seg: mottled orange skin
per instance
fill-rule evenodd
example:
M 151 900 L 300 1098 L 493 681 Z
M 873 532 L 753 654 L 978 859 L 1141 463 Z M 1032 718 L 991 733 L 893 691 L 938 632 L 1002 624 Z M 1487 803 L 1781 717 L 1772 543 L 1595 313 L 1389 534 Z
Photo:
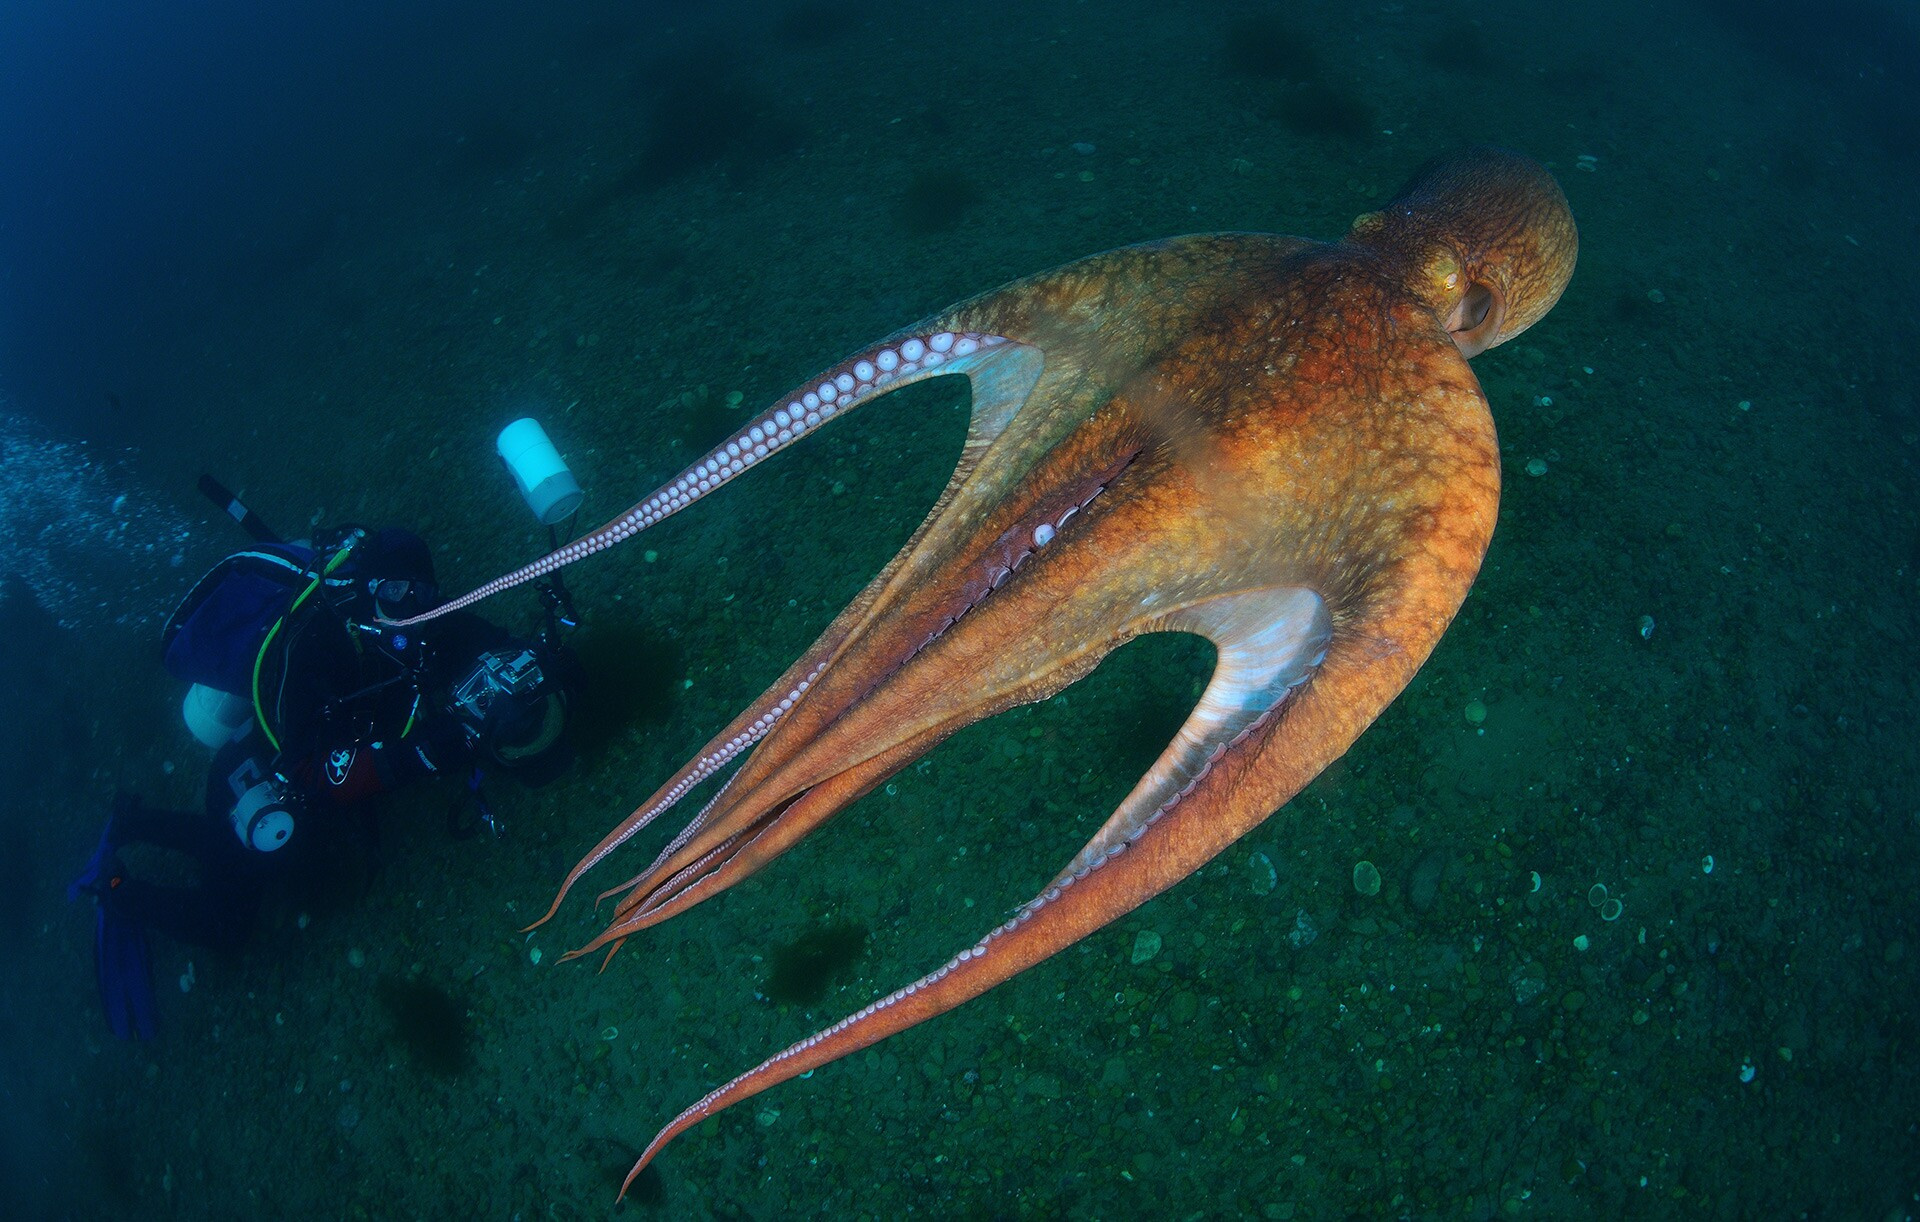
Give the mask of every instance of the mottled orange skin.
M 633 881 L 608 931 L 583 951 L 627 937 L 731 886 L 957 729 L 1014 705 L 1043 699 L 1083 676 L 1120 643 L 1166 626 L 1171 610 L 1242 590 L 1300 587 L 1320 595 L 1334 631 L 1318 671 L 1214 763 L 1185 796 L 1119 853 L 914 989 L 770 1060 L 681 1114 L 649 1146 L 635 1174 L 676 1134 L 728 1105 L 947 1010 L 1074 942 L 1186 877 L 1274 812 L 1347 749 L 1413 677 L 1462 603 L 1489 543 L 1499 499 L 1499 462 L 1493 421 L 1466 357 L 1522 331 L 1554 304 L 1571 273 L 1578 242 L 1563 196 L 1542 168 L 1513 154 L 1477 149 L 1428 167 L 1386 208 L 1362 217 L 1340 243 L 1241 233 L 1180 238 L 1098 255 L 969 301 L 915 328 L 1005 335 L 1045 357 L 1038 381 L 1007 417 L 976 427 L 952 482 L 916 536 L 775 687 L 714 741 L 723 742 L 824 661 L 821 677 L 753 752 L 684 845 Z M 1005 543 L 1105 488 L 989 596 L 984 583 Z

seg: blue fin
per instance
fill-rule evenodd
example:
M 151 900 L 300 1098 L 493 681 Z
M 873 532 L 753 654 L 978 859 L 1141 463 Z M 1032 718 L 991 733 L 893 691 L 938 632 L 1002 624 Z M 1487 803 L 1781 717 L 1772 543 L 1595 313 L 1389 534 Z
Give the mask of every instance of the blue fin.
M 100 841 L 83 872 L 68 886 L 69 901 L 91 893 L 97 902 L 94 951 L 97 983 L 106 1019 L 115 1036 L 122 1039 L 153 1039 L 157 1033 L 157 1005 L 154 991 L 147 931 L 143 923 L 112 910 L 107 896 L 123 875 L 115 850 L 113 821 L 109 819 Z
M 142 923 L 114 913 L 105 902 L 97 910 L 95 953 L 97 976 L 101 999 L 109 1027 L 117 1038 L 151 1040 L 157 1035 L 157 1012 L 147 931 Z

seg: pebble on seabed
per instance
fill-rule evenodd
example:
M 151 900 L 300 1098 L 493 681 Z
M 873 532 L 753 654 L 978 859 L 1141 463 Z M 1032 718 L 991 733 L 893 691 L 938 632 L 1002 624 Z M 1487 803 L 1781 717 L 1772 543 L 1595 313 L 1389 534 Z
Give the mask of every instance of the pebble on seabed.
M 1141 930 L 1136 936 L 1131 954 L 1131 962 L 1135 965 L 1144 964 L 1157 956 L 1162 948 L 1163 942 L 1161 935 L 1152 930 Z
M 1265 853 L 1256 851 L 1248 859 L 1252 890 L 1255 894 L 1264 896 L 1272 893 L 1277 885 L 1277 871 L 1271 860 Z
M 1377 867 L 1371 861 L 1362 860 L 1353 867 L 1353 884 L 1357 892 L 1365 896 L 1375 896 L 1380 892 L 1382 885 L 1382 877 Z

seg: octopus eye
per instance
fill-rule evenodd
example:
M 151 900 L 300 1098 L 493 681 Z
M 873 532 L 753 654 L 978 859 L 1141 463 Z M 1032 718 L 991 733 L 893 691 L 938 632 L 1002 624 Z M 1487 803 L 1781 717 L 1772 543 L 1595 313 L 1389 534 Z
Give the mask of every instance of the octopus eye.
M 1457 258 L 1447 251 L 1435 251 L 1430 256 L 1424 269 L 1426 283 L 1432 286 L 1437 293 L 1449 299 L 1458 292 L 1464 280 L 1463 269 Z

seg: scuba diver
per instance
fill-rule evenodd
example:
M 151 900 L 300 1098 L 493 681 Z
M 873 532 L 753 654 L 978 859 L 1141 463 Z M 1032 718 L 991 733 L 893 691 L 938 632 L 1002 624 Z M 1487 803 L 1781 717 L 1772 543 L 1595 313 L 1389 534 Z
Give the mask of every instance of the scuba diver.
M 155 811 L 128 794 L 117 797 L 95 853 L 68 893 L 96 897 L 95 970 L 109 1026 L 119 1038 L 152 1038 L 157 1030 L 147 938 L 150 931 L 215 950 L 236 950 L 252 932 L 263 899 L 302 851 L 325 851 L 309 825 L 324 830 L 374 797 L 437 774 L 463 778 L 479 825 L 501 831 L 480 787 L 488 772 L 502 772 L 535 786 L 551 780 L 571 761 L 567 717 L 580 676 L 561 634 L 575 625 L 570 598 L 558 579 L 540 587 L 544 624 L 532 638 L 521 638 L 471 613 L 448 614 L 420 633 L 387 625 L 440 603 L 428 545 L 409 530 L 347 527 L 286 543 L 216 481 L 203 475 L 200 488 L 255 538 L 255 546 L 225 557 L 195 584 L 169 619 L 161 637 L 167 673 L 190 684 L 182 713 L 195 738 L 214 751 L 199 811 Z M 557 521 L 571 518 L 582 496 L 537 423 L 521 420 L 500 436 L 502 456 L 558 547 Z M 122 867 L 120 849 L 138 843 L 184 855 L 197 865 L 197 885 L 179 886 L 134 878 Z M 545 453 L 510 454 L 509 434 L 530 425 Z

